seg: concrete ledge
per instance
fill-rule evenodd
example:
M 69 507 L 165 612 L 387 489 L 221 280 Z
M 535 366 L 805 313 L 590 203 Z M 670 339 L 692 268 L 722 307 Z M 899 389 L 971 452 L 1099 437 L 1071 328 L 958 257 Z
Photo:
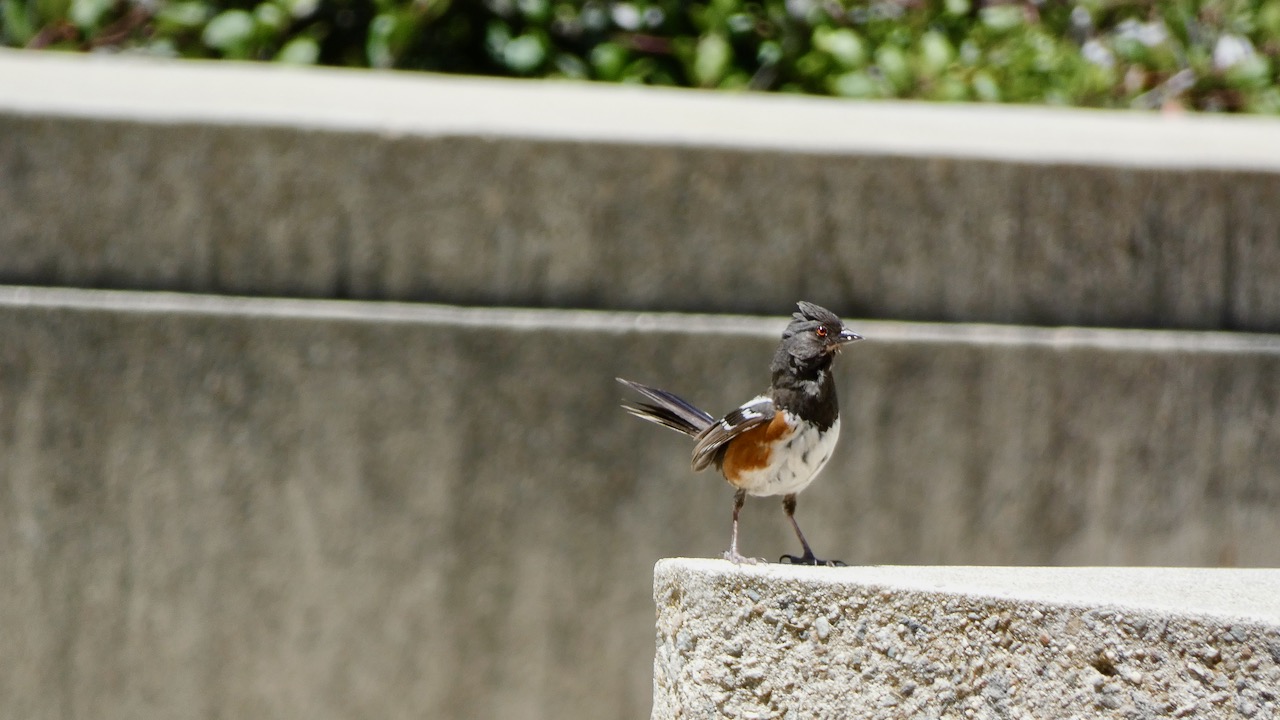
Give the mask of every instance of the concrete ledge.
M 473 304 L 776 314 L 802 296 L 863 316 L 912 320 L 1278 331 L 1280 323 L 1280 126 L 1271 118 L 1184 117 L 1012 107 L 920 105 L 331 70 L 0 51 L 0 283 L 261 295 L 408 300 Z
M 653 718 L 902 718 L 1144 718 L 1148 717 L 1273 718 L 1280 715 L 1280 570 L 1134 568 L 869 567 L 818 569 L 780 566 L 736 567 L 724 561 L 673 559 L 656 564 L 654 594 L 658 609 Z
M 528 81 L 419 73 L 294 67 L 255 63 L 175 61 L 136 57 L 0 50 L 0 112 L 179 124 L 252 125 L 304 130 L 321 129 L 430 137 L 481 136 L 614 144 L 669 145 L 836 154 L 887 155 L 1153 167 L 1280 171 L 1279 131 L 1274 120 L 1259 117 L 1201 114 L 1164 115 L 1009 105 L 947 105 L 890 101 L 862 102 L 794 95 L 716 92 L 548 80 Z

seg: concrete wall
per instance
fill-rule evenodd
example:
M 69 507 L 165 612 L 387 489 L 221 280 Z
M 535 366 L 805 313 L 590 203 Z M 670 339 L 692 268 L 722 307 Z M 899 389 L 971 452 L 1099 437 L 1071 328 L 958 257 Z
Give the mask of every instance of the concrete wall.
M 798 298 L 818 299 L 852 316 L 926 320 L 1280 331 L 1280 126 L 1270 119 L 1183 117 L 1009 108 L 928 107 L 543 83 L 535 84 L 402 75 L 288 71 L 230 64 L 156 64 L 40 54 L 0 53 L 0 280 L 16 284 L 157 289 L 239 294 L 415 300 L 475 304 L 782 314 Z
M 0 577 L 0 696 L 5 712 L 24 718 L 308 717 L 640 717 L 651 704 L 651 563 L 667 555 L 717 556 L 728 542 L 729 491 L 717 477 L 690 477 L 687 440 L 622 415 L 615 374 L 668 387 L 719 413 L 759 390 L 784 314 L 803 296 L 855 317 L 1280 330 L 1280 146 L 1274 121 L 857 103 L 206 64 L 181 64 L 0 52 L 0 281 L 18 284 L 184 291 L 209 295 L 0 288 Z M 827 472 L 801 499 L 800 518 L 819 553 L 855 563 L 1280 564 L 1280 336 L 1225 333 L 1063 330 L 855 320 L 867 339 L 840 359 L 845 439 Z M 453 308 L 389 303 L 231 299 L 224 294 L 763 313 L 769 318 Z M 743 552 L 770 557 L 796 550 L 776 503 L 752 501 L 744 514 Z
M 890 567 L 833 569 L 733 566 L 724 561 L 664 560 L 655 568 L 655 597 L 658 607 L 654 718 L 931 718 L 1273 718 L 1280 715 L 1280 571 L 1147 568 Z
M 718 412 L 760 387 L 781 319 L 458 309 L 390 304 L 227 299 L 199 296 L 10 288 L 0 293 L 0 557 L 1 695 L 16 718 L 308 717 L 637 717 L 649 709 L 653 614 L 648 584 L 653 561 L 668 555 L 716 556 L 727 545 L 730 492 L 715 476 L 691 476 L 685 439 L 628 418 L 617 408 L 616 374 L 668 386 Z M 854 563 L 1116 563 L 1273 565 L 1280 562 L 1279 338 L 1267 336 L 862 324 L 867 339 L 842 356 L 838 372 L 846 409 L 845 438 L 825 475 L 801 497 L 800 518 L 818 551 Z M 756 500 L 744 512 L 743 552 L 770 557 L 796 550 L 776 503 Z

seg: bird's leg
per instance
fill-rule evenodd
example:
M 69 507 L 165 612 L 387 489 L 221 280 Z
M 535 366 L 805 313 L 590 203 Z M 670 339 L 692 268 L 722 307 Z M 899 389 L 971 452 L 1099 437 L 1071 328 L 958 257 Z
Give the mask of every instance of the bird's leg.
M 803 555 L 798 558 L 792 555 L 784 555 L 780 558 L 780 562 L 785 563 L 804 565 L 820 565 L 834 567 L 847 565 L 843 562 L 836 560 L 823 560 L 816 558 L 794 517 L 796 506 L 796 494 L 784 495 L 783 504 L 784 511 L 802 546 Z
M 734 496 L 733 519 L 732 527 L 731 544 L 729 550 L 724 553 L 723 558 L 737 564 L 755 564 L 759 561 L 755 558 L 746 557 L 741 555 L 738 550 L 738 539 L 739 517 L 740 512 L 745 503 L 746 491 L 739 488 Z

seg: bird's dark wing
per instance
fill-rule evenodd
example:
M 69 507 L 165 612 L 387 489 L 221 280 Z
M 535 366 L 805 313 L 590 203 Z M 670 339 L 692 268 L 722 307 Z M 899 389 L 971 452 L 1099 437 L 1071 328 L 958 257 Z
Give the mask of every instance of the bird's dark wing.
M 633 404 L 625 403 L 621 406 L 632 415 L 691 436 L 696 437 L 715 421 L 712 416 L 672 393 L 620 378 L 616 378 L 619 382 L 634 390 L 653 402 Z
M 713 423 L 698 435 L 693 455 L 693 469 L 699 472 L 717 461 L 728 442 L 747 431 L 771 421 L 776 413 L 772 400 L 765 396 L 759 396 L 730 412 L 723 418 Z

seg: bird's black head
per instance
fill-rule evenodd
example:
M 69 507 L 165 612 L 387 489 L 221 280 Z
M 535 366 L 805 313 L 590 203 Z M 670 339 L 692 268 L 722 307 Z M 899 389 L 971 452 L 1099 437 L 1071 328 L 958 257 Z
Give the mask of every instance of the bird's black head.
M 848 330 L 838 316 L 826 309 L 812 303 L 801 301 L 789 324 L 783 333 L 776 360 L 787 359 L 792 366 L 801 368 L 812 365 L 829 366 L 831 359 L 845 345 L 863 338 Z
M 796 313 L 784 332 L 771 364 L 772 378 L 771 388 L 775 406 L 797 414 L 824 429 L 833 425 L 839 415 L 835 384 L 830 371 L 834 357 L 842 346 L 863 338 L 846 328 L 840 318 L 830 311 L 808 302 L 800 302 Z

